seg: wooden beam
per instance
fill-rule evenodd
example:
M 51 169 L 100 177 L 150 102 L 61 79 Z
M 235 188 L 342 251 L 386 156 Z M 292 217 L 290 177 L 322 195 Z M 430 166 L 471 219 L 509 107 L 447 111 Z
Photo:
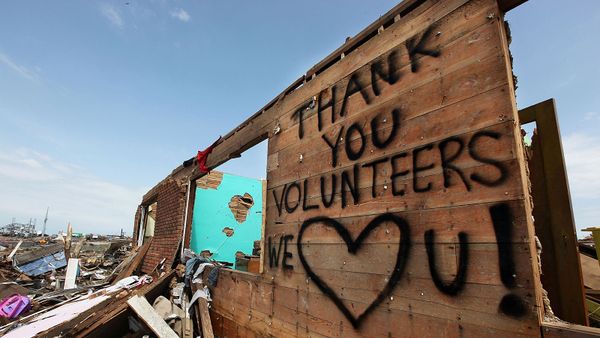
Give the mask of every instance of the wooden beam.
M 202 337 L 207 338 L 214 338 L 214 334 L 207 300 L 201 297 L 196 300 L 196 317 L 198 322 L 198 326 L 202 331 Z M 191 288 L 194 294 L 197 290 L 204 288 L 202 284 L 198 284 L 192 283 Z
M 600 329 L 584 326 L 578 325 L 559 322 L 542 322 L 541 328 L 542 336 L 548 338 L 560 338 L 564 337 L 575 338 L 579 338 L 600 337 Z
M 124 268 L 117 276 L 113 282 L 113 284 L 124 278 L 131 276 L 136 269 L 140 266 L 146 254 L 150 247 L 153 238 L 151 236 L 137 251 L 136 255 L 133 259 L 131 263 Z
M 201 323 L 202 333 L 202 337 L 207 338 L 214 338 L 214 335 L 211 322 L 207 300 L 203 298 L 199 298 L 197 301 L 197 308 L 199 315 Z
M 262 212 L 261 231 L 260 254 L 259 273 L 263 273 L 264 269 L 264 259 L 266 259 L 266 255 L 264 254 L 265 250 L 265 229 L 267 218 L 266 206 L 267 204 L 267 181 L 262 179 Z
M 20 240 L 8 256 L 7 259 L 9 261 L 11 261 L 14 256 L 19 249 L 21 245 L 23 242 L 23 240 Z
M 126 302 L 131 308 L 148 327 L 160 338 L 178 338 L 178 336 L 169 326 L 159 315 L 152 307 L 144 297 L 135 295 Z
M 507 12 L 528 1 L 526 0 L 498 0 L 498 4 L 500 9 L 504 12 Z
M 519 111 L 520 123 L 536 122 L 537 134 L 534 138 L 532 146 L 532 156 L 529 160 L 530 178 L 532 186 L 532 192 L 536 233 L 542 245 L 542 283 L 548 292 L 552 308 L 558 317 L 569 322 L 588 326 L 588 321 L 580 260 L 578 252 L 576 233 L 560 135 L 554 100 L 550 99 Z

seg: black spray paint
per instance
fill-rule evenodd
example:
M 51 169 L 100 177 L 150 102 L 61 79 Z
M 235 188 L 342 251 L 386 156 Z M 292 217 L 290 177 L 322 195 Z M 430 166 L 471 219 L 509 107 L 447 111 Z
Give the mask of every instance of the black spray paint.
M 420 66 L 418 54 L 425 55 L 433 57 L 439 57 L 441 53 L 438 49 L 429 49 L 424 46 L 430 38 L 435 28 L 434 26 L 431 26 L 423 33 L 418 41 L 416 36 L 407 40 L 405 44 L 408 51 L 409 56 L 411 63 L 411 70 L 413 73 L 417 72 Z
M 410 237 L 410 229 L 408 223 L 403 219 L 387 212 L 376 217 L 366 226 L 354 241 L 349 232 L 342 224 L 335 220 L 327 217 L 315 217 L 307 220 L 302 224 L 298 235 L 297 244 L 298 256 L 307 274 L 310 278 L 324 294 L 330 298 L 338 308 L 351 323 L 353 327 L 358 328 L 365 318 L 379 305 L 389 296 L 400 279 L 404 270 L 408 258 L 411 244 Z M 390 222 L 396 225 L 400 231 L 399 247 L 394 268 L 389 278 L 388 282 L 383 289 L 365 311 L 357 317 L 348 309 L 344 303 L 325 281 L 322 280 L 312 269 L 304 256 L 303 251 L 302 239 L 305 231 L 311 226 L 319 223 L 332 228 L 336 231 L 346 244 L 350 254 L 356 255 L 359 250 L 362 246 L 363 242 L 374 229 L 386 222 Z
M 435 258 L 435 247 L 434 243 L 435 237 L 434 230 L 429 230 L 425 232 L 424 236 L 430 272 L 433 282 L 439 290 L 446 294 L 454 296 L 463 290 L 466 282 L 467 270 L 469 260 L 468 237 L 465 232 L 461 232 L 458 234 L 460 250 L 459 251 L 459 264 L 455 279 L 450 282 L 444 282 L 438 273 Z
M 504 203 L 500 203 L 490 207 L 490 214 L 495 232 L 498 250 L 498 255 L 501 281 L 507 288 L 513 288 L 517 286 L 516 279 L 516 272 L 512 241 L 513 219 L 512 213 L 508 204 Z M 523 299 L 519 296 L 512 293 L 504 296 L 500 303 L 499 308 L 501 312 L 507 315 L 518 318 L 524 316 L 527 312 L 527 305 Z

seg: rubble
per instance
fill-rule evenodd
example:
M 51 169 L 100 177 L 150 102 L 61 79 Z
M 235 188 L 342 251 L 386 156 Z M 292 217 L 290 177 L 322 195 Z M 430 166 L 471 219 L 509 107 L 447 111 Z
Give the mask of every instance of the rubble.
M 221 265 L 186 249 L 181 263 L 171 270 L 172 262 L 161 261 L 150 275 L 139 275 L 141 264 L 152 242 L 151 237 L 138 247 L 132 248 L 130 239 L 95 239 L 91 241 L 83 238 L 64 241 L 59 238 L 45 242 L 28 239 L 8 241 L 9 252 L 17 248 L 10 260 L 5 252 L 0 263 L 0 336 L 8 337 L 59 336 L 64 335 L 82 337 L 92 334 L 96 336 L 138 336 L 149 335 L 191 337 L 212 337 L 212 329 L 209 312 L 210 291 L 203 281 L 203 275 L 207 275 L 207 284 L 214 288 Z
M 38 311 L 44 311 L 58 304 L 98 290 L 110 284 L 122 268 L 118 265 L 132 255 L 131 240 L 126 238 L 102 238 L 89 242 L 84 238 L 75 239 L 70 243 L 60 236 L 54 239 L 47 237 L 0 237 L 0 241 L 7 250 L 0 251 L 0 312 L 1 324 L 8 324 Z M 69 251 L 67 244 L 72 244 Z M 12 310 L 19 309 L 18 313 Z

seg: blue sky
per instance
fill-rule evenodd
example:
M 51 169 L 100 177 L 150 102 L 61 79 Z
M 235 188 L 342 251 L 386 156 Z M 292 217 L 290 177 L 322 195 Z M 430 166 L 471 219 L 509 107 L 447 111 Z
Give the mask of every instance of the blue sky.
M 184 160 L 242 122 L 322 58 L 396 4 L 392 1 L 310 1 L 294 2 L 272 1 L 124 1 L 67 2 L 31 1 L 2 2 L 0 11 L 0 226 L 15 217 L 25 223 L 32 216 L 42 221 L 46 207 L 50 206 L 49 229 L 54 233 L 71 221 L 76 231 L 116 233 L 122 228 L 131 231 L 134 210 L 142 194 Z M 521 108 L 552 97 L 556 97 L 578 227 L 599 225 L 600 185 L 600 136 L 599 67 L 593 62 L 600 49 L 593 38 L 600 30 L 600 4 L 596 0 L 578 1 L 578 6 L 564 6 L 564 2 L 532 0 L 508 14 L 513 36 L 512 52 L 515 58 L 515 72 L 519 79 L 518 103 Z M 226 171 L 253 177 L 264 177 L 265 144 L 220 168 Z

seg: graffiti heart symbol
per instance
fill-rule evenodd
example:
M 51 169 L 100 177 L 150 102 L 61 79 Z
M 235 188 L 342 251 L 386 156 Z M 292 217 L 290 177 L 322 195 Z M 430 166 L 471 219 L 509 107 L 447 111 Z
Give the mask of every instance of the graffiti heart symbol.
M 406 264 L 411 244 L 410 237 L 410 229 L 408 223 L 403 219 L 395 215 L 388 213 L 384 213 L 371 220 L 354 241 L 349 232 L 342 224 L 335 220 L 330 218 L 321 216 L 308 219 L 302 225 L 298 235 L 297 246 L 299 258 L 306 272 L 310 278 L 324 294 L 328 296 L 351 323 L 353 327 L 358 328 L 371 311 L 381 304 L 385 298 L 389 296 L 400 279 Z M 303 245 L 302 240 L 305 230 L 311 226 L 319 223 L 335 229 L 346 244 L 350 254 L 356 255 L 364 240 L 372 231 L 385 222 L 392 222 L 399 228 L 400 232 L 399 246 L 395 266 L 385 287 L 368 307 L 365 311 L 356 317 L 346 306 L 343 302 L 325 281 L 322 280 L 312 269 L 305 258 L 302 249 Z

